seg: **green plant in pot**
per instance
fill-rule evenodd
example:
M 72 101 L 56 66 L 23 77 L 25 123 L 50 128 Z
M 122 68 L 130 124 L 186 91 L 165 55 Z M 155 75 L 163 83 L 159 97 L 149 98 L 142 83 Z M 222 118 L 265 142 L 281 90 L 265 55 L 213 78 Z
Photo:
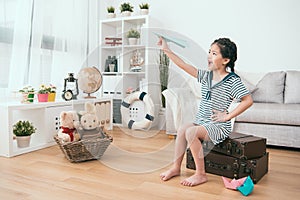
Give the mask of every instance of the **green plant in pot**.
M 21 148 L 28 147 L 30 144 L 30 139 L 32 134 L 35 133 L 36 129 L 32 123 L 27 120 L 20 120 L 15 124 L 13 126 L 13 134 L 15 135 L 17 142 L 18 147 Z
M 108 18 L 114 18 L 116 16 L 115 12 L 115 8 L 112 6 L 111 6 L 107 7 L 108 16 L 107 14 Z
M 107 12 L 110 13 L 114 13 L 115 12 L 115 8 L 113 6 L 109 6 L 108 8 L 107 6 Z
M 127 38 L 138 38 L 136 39 L 140 38 L 140 32 L 134 29 L 130 29 L 127 34 Z
M 140 13 L 143 15 L 147 15 L 149 11 L 149 4 L 147 3 L 143 3 L 145 4 L 141 4 L 139 5 L 140 9 Z
M 38 97 L 38 101 L 41 102 L 48 102 L 48 97 L 51 90 L 51 88 L 43 84 L 41 84 L 39 89 L 38 91 L 38 95 L 37 93 Z
M 134 8 L 129 2 L 127 3 L 122 3 L 120 6 L 120 10 L 123 16 L 130 16 L 133 11 L 133 7 Z
M 55 85 L 51 84 L 48 86 L 49 93 L 48 94 L 48 102 L 54 102 L 56 97 L 56 89 L 57 89 Z
M 34 95 L 35 89 L 31 86 L 26 86 L 19 90 L 20 93 L 22 93 L 22 101 L 20 102 L 25 103 L 32 103 L 34 100 Z
M 143 5 L 143 3 L 139 5 L 140 9 L 149 9 L 149 4 L 148 3 L 144 3 Z
M 129 45 L 136 45 L 137 43 L 137 39 L 141 38 L 140 37 L 140 32 L 134 29 L 130 29 L 127 34 L 126 36 L 128 39 Z
M 167 89 L 169 74 L 169 65 L 170 61 L 167 55 L 161 50 L 160 49 L 159 60 L 159 68 L 160 74 L 161 92 L 162 92 Z M 164 109 L 166 105 L 165 98 L 162 94 L 161 99 L 162 97 L 162 106 Z

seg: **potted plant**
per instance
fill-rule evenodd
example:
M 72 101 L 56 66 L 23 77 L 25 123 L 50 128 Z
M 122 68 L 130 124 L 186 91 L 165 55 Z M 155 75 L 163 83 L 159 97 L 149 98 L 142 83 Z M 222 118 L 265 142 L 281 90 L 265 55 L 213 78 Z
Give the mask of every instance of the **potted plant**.
M 130 3 L 123 3 L 120 5 L 120 9 L 122 16 L 126 17 L 124 16 L 130 16 L 133 11 L 133 7 L 134 8 Z
M 25 121 L 20 120 L 20 121 L 13 125 L 13 134 L 14 134 L 17 141 L 17 144 L 19 148 L 21 148 L 28 147 L 30 144 L 31 135 L 34 133 L 35 133 L 36 129 L 31 122 L 27 121 L 23 120 Z
M 159 60 L 159 68 L 160 74 L 161 92 L 162 92 L 167 89 L 169 74 L 169 65 L 170 61 L 167 55 L 161 50 L 160 49 Z M 165 108 L 166 104 L 164 95 L 161 95 L 162 105 L 163 108 Z
M 108 14 L 107 17 L 110 18 L 115 18 L 116 16 L 117 15 L 113 12 L 115 12 L 115 8 L 113 6 L 109 6 L 108 8 L 107 6 L 107 10 Z
M 32 103 L 34 100 L 34 93 L 35 91 L 33 87 L 31 86 L 24 86 L 26 87 L 22 87 L 24 88 L 18 91 L 21 93 L 22 93 L 22 101 L 20 102 L 25 103 Z
M 140 4 L 139 7 L 140 7 L 140 11 L 141 15 L 147 15 L 149 12 L 149 4 L 147 3 L 143 3 L 145 4 Z
M 136 45 L 137 43 L 137 39 L 141 38 L 140 37 L 140 32 L 134 29 L 130 29 L 126 36 L 128 39 L 129 45 Z
M 45 86 L 47 85 L 41 84 L 38 92 L 38 101 L 41 102 L 48 102 L 48 95 L 50 92 L 50 91 L 49 87 Z
M 48 94 L 48 102 L 54 102 L 55 101 L 56 93 L 56 86 L 55 86 L 51 84 L 48 86 L 49 93 Z

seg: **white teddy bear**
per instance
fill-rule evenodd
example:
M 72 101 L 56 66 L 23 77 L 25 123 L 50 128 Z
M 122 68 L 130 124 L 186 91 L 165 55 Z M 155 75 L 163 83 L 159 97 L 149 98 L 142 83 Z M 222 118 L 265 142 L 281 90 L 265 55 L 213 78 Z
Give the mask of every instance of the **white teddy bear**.
M 62 111 L 60 114 L 60 128 L 57 134 L 58 134 L 58 138 L 59 138 L 64 142 L 71 142 L 80 140 L 80 136 L 75 127 L 75 122 L 79 120 L 79 118 L 76 112 L 74 111 Z

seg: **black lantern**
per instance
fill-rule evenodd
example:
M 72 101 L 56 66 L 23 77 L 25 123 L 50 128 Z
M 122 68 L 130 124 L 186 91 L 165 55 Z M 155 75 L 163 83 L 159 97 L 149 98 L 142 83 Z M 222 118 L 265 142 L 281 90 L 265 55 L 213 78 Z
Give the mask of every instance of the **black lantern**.
M 78 84 L 78 80 L 75 78 L 73 73 L 68 73 L 68 77 L 64 79 L 64 88 L 62 96 L 63 99 L 67 101 L 74 99 L 77 99 L 77 95 L 79 94 Z

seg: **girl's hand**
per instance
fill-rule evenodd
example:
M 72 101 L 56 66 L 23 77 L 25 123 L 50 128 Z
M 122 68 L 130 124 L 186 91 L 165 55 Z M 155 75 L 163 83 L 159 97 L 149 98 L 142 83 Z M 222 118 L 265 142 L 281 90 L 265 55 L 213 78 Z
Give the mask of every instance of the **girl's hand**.
M 223 111 L 213 110 L 212 120 L 216 122 L 225 122 L 231 120 L 229 119 L 228 118 L 228 114 L 226 110 Z
M 161 37 L 159 37 L 159 40 L 157 44 L 157 45 L 162 47 L 160 48 L 164 51 L 169 51 L 170 50 L 166 41 Z

